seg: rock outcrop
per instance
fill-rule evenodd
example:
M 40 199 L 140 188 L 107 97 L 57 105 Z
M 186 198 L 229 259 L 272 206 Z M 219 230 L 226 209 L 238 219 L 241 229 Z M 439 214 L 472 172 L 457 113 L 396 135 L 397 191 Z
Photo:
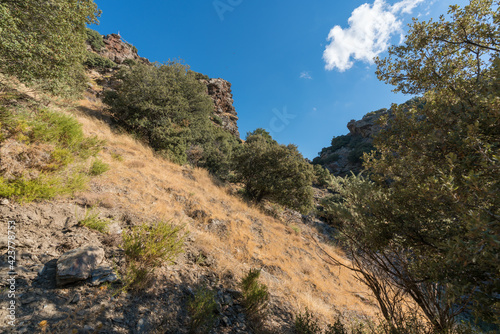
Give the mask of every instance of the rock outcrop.
M 350 132 L 349 134 L 352 136 L 358 135 L 371 141 L 372 136 L 380 131 L 380 125 L 377 124 L 377 120 L 379 119 L 381 115 L 387 113 L 387 109 L 384 108 L 366 115 L 360 120 L 356 121 L 357 120 L 352 120 L 346 125 Z
M 104 57 L 109 59 L 118 64 L 122 64 L 126 60 L 130 59 L 136 61 L 150 62 L 148 60 L 139 56 L 135 47 L 130 44 L 123 41 L 121 37 L 117 34 L 111 34 L 103 36 L 103 41 L 105 46 L 100 50 L 94 50 L 90 44 L 86 45 L 89 51 L 93 51 Z
M 234 102 L 231 90 L 231 83 L 225 80 L 219 78 L 217 79 L 205 79 L 199 80 L 207 86 L 207 94 L 214 100 L 214 114 L 212 119 L 214 123 L 235 136 L 239 139 L 240 136 L 237 124 L 238 117 L 233 104 Z
M 364 152 L 368 152 L 372 150 L 373 136 L 380 131 L 381 127 L 377 124 L 377 120 L 383 115 L 388 113 L 388 110 L 384 108 L 367 114 L 360 120 L 352 120 L 346 125 L 350 132 L 346 135 L 335 137 L 332 141 L 332 146 L 323 149 L 318 157 L 313 160 L 313 162 L 324 166 L 336 176 L 345 176 L 352 172 L 356 174 L 362 171 L 362 162 L 361 158 Z

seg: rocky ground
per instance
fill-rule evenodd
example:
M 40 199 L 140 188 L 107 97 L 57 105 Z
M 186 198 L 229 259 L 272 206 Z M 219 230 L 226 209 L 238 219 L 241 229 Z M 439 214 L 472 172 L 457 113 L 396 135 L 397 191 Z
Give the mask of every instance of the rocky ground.
M 5 332 L 26 333 L 187 333 L 190 325 L 187 303 L 193 297 L 196 286 L 205 285 L 217 293 L 217 317 L 213 333 L 252 333 L 256 323 L 248 321 L 241 303 L 241 293 L 233 277 L 221 277 L 211 268 L 213 260 L 210 254 L 205 254 L 197 248 L 195 238 L 187 237 L 185 254 L 179 257 L 174 265 L 161 268 L 149 288 L 138 293 L 124 293 L 120 292 L 119 270 L 123 265 L 123 250 L 120 246 L 122 229 L 140 222 L 134 214 L 120 210 L 103 208 L 100 215 L 112 221 L 108 235 L 81 226 L 77 223 L 85 214 L 85 202 L 78 198 L 71 200 L 21 205 L 4 200 L 0 208 L 0 222 L 15 221 L 16 275 L 9 275 L 9 265 L 7 259 L 8 240 L 4 233 L 0 240 L 1 262 L 1 290 L 9 289 L 9 278 L 15 277 L 15 298 L 9 298 L 7 293 L 1 294 L 0 327 Z M 268 331 L 285 333 L 291 330 L 292 312 L 278 299 L 272 299 L 270 306 L 272 316 L 269 323 L 274 325 Z M 16 327 L 11 327 L 3 320 L 8 319 L 10 300 L 15 300 Z M 308 223 L 324 230 L 330 229 L 318 221 L 309 218 Z

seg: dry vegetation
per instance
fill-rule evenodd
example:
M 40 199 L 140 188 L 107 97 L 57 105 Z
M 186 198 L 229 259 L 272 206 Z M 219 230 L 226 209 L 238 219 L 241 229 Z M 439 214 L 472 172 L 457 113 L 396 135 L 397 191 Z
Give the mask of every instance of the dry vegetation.
M 165 220 L 174 219 L 186 224 L 198 248 L 215 259 L 216 269 L 221 277 L 234 277 L 239 281 L 250 268 L 263 268 L 262 279 L 268 286 L 272 297 L 292 306 L 297 311 L 307 309 L 328 321 L 334 321 L 337 310 L 343 313 L 374 316 L 377 310 L 368 290 L 348 270 L 329 265 L 318 256 L 318 250 L 313 238 L 318 231 L 302 223 L 298 234 L 288 223 L 271 217 L 234 195 L 229 188 L 219 185 L 205 170 L 176 165 L 155 156 L 152 150 L 125 134 L 116 134 L 103 122 L 80 114 L 76 116 L 83 125 L 87 135 L 96 135 L 108 143 L 100 158 L 112 167 L 106 174 L 92 181 L 91 190 L 80 195 L 92 201 L 125 209 L 140 215 L 152 215 Z M 347 261 L 337 247 L 326 244 L 320 244 L 326 251 L 342 261 Z M 206 228 L 213 219 L 226 222 L 224 230 Z M 102 105 L 83 100 L 78 103 L 88 109 L 102 110 Z M 123 157 L 122 161 L 113 158 L 117 154 Z

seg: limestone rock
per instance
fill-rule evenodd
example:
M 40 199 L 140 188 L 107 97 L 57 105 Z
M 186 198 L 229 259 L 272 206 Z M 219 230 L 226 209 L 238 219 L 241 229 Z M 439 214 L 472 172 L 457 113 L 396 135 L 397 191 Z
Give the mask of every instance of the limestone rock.
M 85 246 L 80 248 L 74 249 L 64 254 L 58 259 L 57 264 L 56 280 L 57 286 L 61 286 L 72 283 L 84 280 L 90 277 L 93 270 L 103 261 L 105 252 L 102 248 L 95 246 Z
M 214 123 L 238 138 L 240 137 L 237 124 L 238 117 L 233 105 L 234 101 L 231 89 L 231 83 L 218 77 L 217 79 L 199 80 L 207 86 L 207 94 L 214 100 L 214 115 L 213 119 Z
M 147 59 L 140 57 L 137 53 L 137 49 L 132 46 L 132 45 L 125 42 L 122 39 L 118 34 L 111 34 L 103 36 L 103 41 L 105 45 L 101 50 L 95 50 L 89 45 L 87 45 L 87 50 L 96 52 L 102 56 L 111 60 L 118 64 L 122 64 L 126 59 L 145 62 L 150 63 Z

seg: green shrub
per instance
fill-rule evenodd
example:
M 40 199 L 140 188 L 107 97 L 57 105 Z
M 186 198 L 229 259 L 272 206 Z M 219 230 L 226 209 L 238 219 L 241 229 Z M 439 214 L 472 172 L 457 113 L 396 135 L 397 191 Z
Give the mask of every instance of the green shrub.
M 85 177 L 77 172 L 66 177 L 48 174 L 42 174 L 38 177 L 33 179 L 20 178 L 12 180 L 7 180 L 0 176 L 0 197 L 5 198 L 13 198 L 21 202 L 31 202 L 40 199 L 51 199 L 58 195 L 71 194 L 77 191 L 85 189 L 85 186 L 87 181 Z
M 196 79 L 196 73 L 189 70 L 187 66 L 173 61 L 164 64 L 145 65 L 139 63 L 121 72 L 123 83 L 115 92 L 106 93 L 104 100 L 110 106 L 124 128 L 146 142 L 161 155 L 174 162 L 180 164 L 191 163 L 197 166 L 205 168 L 222 179 L 227 179 L 230 173 L 232 150 L 239 144 L 238 139 L 222 129 L 214 125 L 210 120 L 213 113 L 213 101 L 206 93 L 206 86 Z
M 362 162 L 362 158 L 364 153 L 370 153 L 370 152 L 375 150 L 375 148 L 372 144 L 368 143 L 361 143 L 357 145 L 356 145 L 348 155 L 348 161 L 352 163 L 357 163 Z
M 99 212 L 94 209 L 96 208 L 89 208 L 91 209 L 86 209 L 85 215 L 83 219 L 79 220 L 79 224 L 88 228 L 96 230 L 102 233 L 108 233 L 110 221 L 107 219 L 100 219 L 99 216 Z
M 294 323 L 295 332 L 298 334 L 319 334 L 322 332 L 317 319 L 309 312 L 307 307 L 304 314 L 300 313 L 296 315 Z
M 80 145 L 84 139 L 82 128 L 82 126 L 74 117 L 57 112 L 46 110 L 41 110 L 34 119 L 29 120 L 29 123 L 32 127 L 30 135 L 30 141 L 35 142 L 37 141 L 54 143 L 77 151 L 79 143 Z
M 111 157 L 115 160 L 122 162 L 124 159 L 122 155 L 118 153 L 111 153 Z
M 316 164 L 313 167 L 314 175 L 313 184 L 315 184 L 322 187 L 328 187 L 332 182 L 332 176 L 328 169 L 320 165 Z
M 97 52 L 101 51 L 101 49 L 105 47 L 105 44 L 102 35 L 96 31 L 89 28 L 87 28 L 86 31 L 87 41 L 91 46 L 93 50 Z
M 46 168 L 46 169 L 51 170 L 55 170 L 59 169 L 68 165 L 74 161 L 74 154 L 69 149 L 63 148 L 55 148 L 51 153 L 51 162 Z
M 178 227 L 166 222 L 159 222 L 151 226 L 146 224 L 133 228 L 129 231 L 124 231 L 122 235 L 123 239 L 123 247 L 127 263 L 127 270 L 125 276 L 125 289 L 133 288 L 140 289 L 144 287 L 151 275 L 153 271 L 164 263 L 171 264 L 179 254 L 183 251 L 183 245 L 186 234 L 182 233 L 183 227 Z
M 90 68 L 101 69 L 107 69 L 116 67 L 117 65 L 116 63 L 109 59 L 100 55 L 96 54 L 92 52 L 87 52 L 86 58 L 84 62 L 84 65 Z
M 191 318 L 190 325 L 190 332 L 195 333 L 208 333 L 212 328 L 217 317 L 216 314 L 216 293 L 203 285 L 196 290 L 193 298 L 188 302 L 188 310 Z
M 210 123 L 209 118 L 213 110 L 213 102 L 206 94 L 204 85 L 197 81 L 192 74 L 190 76 L 186 66 L 175 62 L 170 62 L 164 65 L 157 64 L 153 65 L 138 64 L 123 72 L 123 84 L 117 89 L 116 93 L 105 95 L 105 102 L 110 105 L 124 127 L 146 141 L 156 150 L 178 163 L 186 163 L 187 159 L 186 151 L 190 145 L 203 140 Z
M 105 163 L 99 159 L 96 159 L 92 164 L 89 171 L 89 174 L 93 176 L 97 176 L 100 175 L 104 173 L 110 169 L 109 165 Z
M 260 275 L 260 270 L 256 269 L 250 269 L 247 275 L 243 279 L 241 283 L 241 287 L 243 296 L 243 304 L 248 315 L 253 318 L 258 320 L 265 317 L 265 313 L 268 306 L 269 294 L 267 286 L 258 282 Z
M 130 67 L 134 66 L 138 63 L 135 60 L 131 59 L 125 59 L 122 64 L 126 65 Z
M 215 123 L 219 125 L 222 125 L 223 123 L 222 119 L 218 116 L 217 115 L 213 115 L 212 118 L 212 119 L 214 122 Z
M 313 205 L 312 181 L 313 177 L 313 168 L 302 156 L 295 145 L 281 145 L 272 139 L 268 132 L 262 129 L 258 129 L 248 134 L 246 141 L 234 154 L 234 164 L 235 180 L 245 184 L 245 189 L 249 197 L 259 202 L 265 199 L 271 200 L 283 205 L 300 211 L 305 214 L 309 212 Z
M 193 72 L 196 79 L 199 80 L 208 80 L 206 81 L 210 80 L 210 77 L 207 75 L 200 73 L 192 71 L 190 72 Z

